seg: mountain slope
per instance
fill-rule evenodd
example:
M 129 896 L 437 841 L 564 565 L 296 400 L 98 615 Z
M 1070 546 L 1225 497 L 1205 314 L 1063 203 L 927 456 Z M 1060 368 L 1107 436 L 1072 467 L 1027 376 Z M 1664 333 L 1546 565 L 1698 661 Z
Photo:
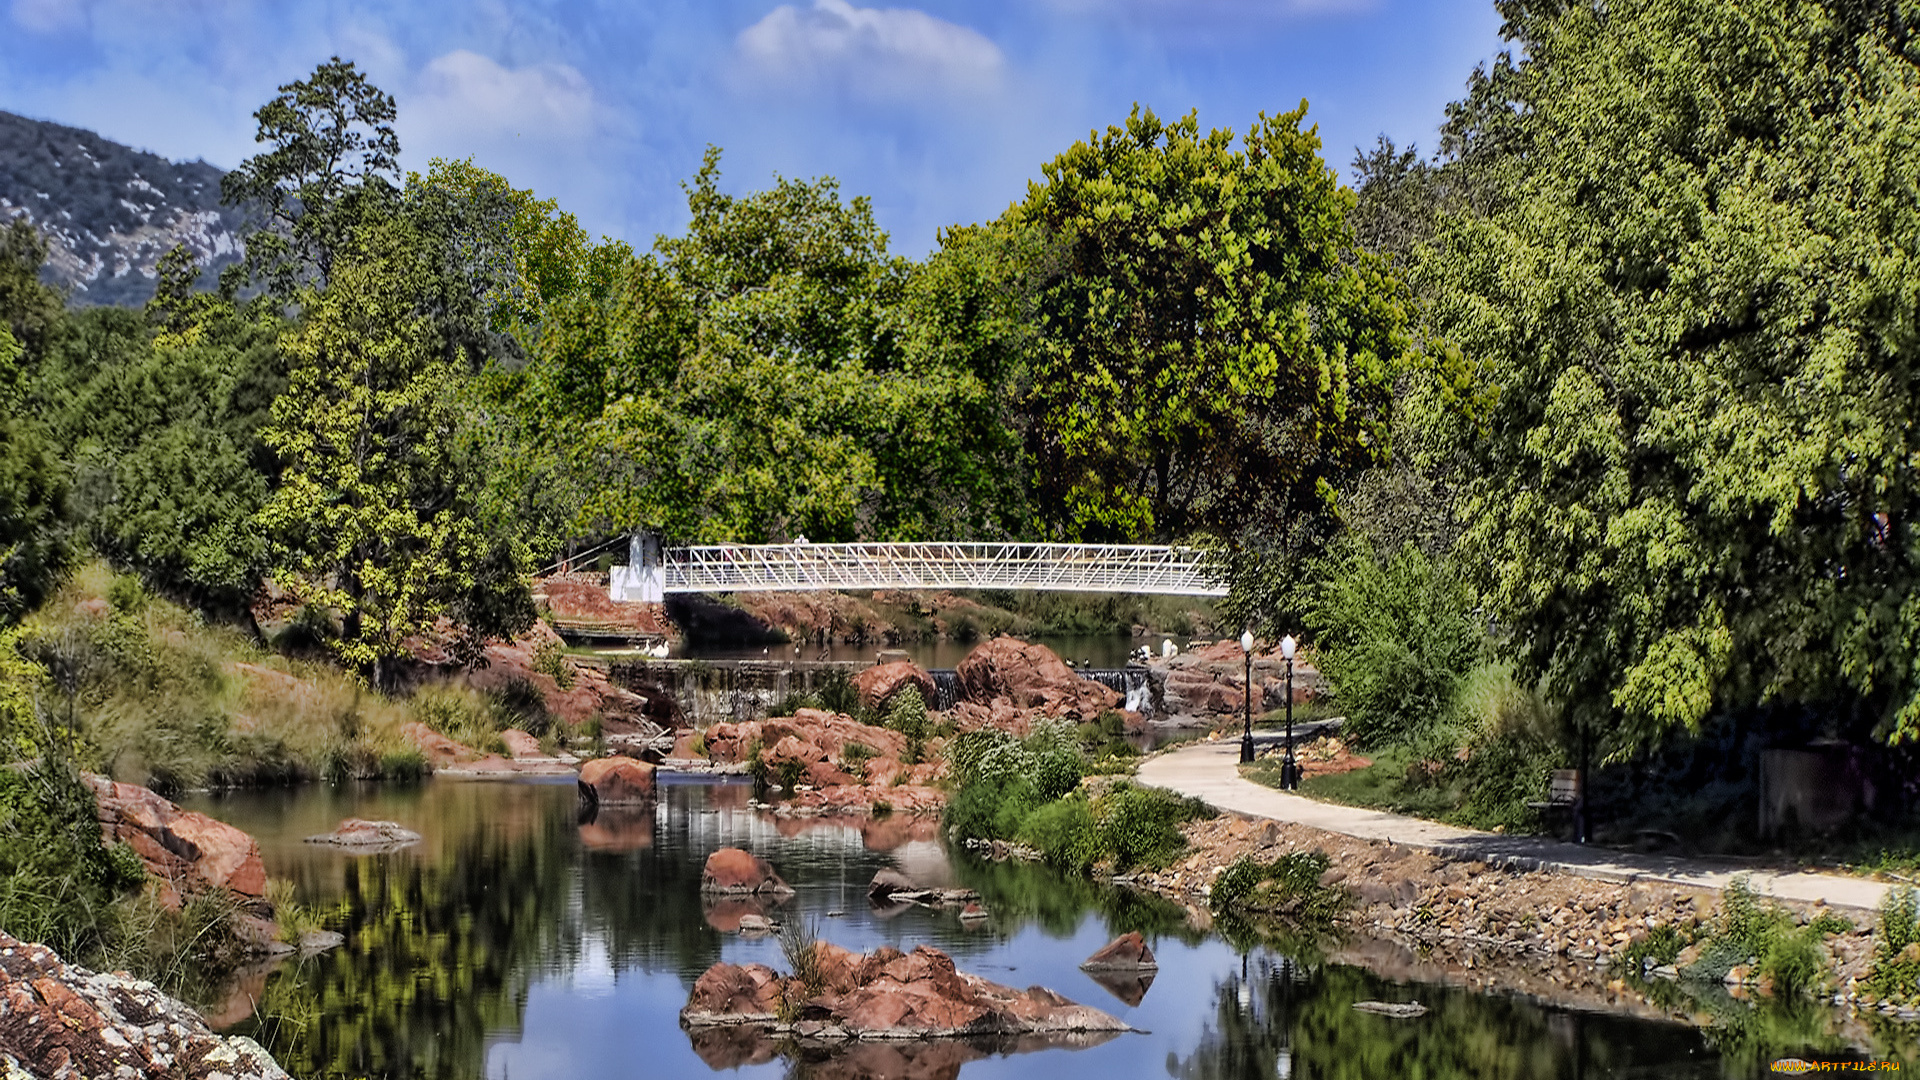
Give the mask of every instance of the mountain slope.
M 210 285 L 217 270 L 240 257 L 242 214 L 219 203 L 221 170 L 204 162 L 178 163 L 107 140 L 92 132 L 0 111 L 0 220 L 25 214 L 48 239 L 51 256 L 42 277 L 69 292 L 69 302 L 77 306 L 142 304 L 153 295 L 156 263 L 176 244 L 185 243 L 204 267 L 213 269 L 201 280 Z

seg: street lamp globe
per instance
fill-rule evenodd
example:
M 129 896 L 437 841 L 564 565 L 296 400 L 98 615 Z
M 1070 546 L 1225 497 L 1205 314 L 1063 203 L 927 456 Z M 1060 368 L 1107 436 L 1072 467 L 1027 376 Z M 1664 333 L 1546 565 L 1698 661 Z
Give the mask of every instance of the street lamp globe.
M 1282 638 L 1280 646 L 1283 657 L 1290 661 L 1296 656 L 1297 640 L 1290 634 Z
M 1255 644 L 1255 640 L 1250 630 L 1245 630 L 1239 639 L 1244 653 L 1250 654 L 1253 650 Z M 1293 640 L 1288 637 L 1287 642 Z

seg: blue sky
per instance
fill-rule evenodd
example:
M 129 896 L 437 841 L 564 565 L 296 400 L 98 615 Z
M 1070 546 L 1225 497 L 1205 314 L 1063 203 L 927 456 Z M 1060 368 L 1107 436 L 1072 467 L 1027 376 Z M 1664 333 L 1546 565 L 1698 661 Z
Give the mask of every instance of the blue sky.
M 1446 103 L 1459 95 L 1470 71 L 1501 48 L 1492 0 L 926 0 L 889 7 L 886 0 L 496 0 L 402 4 L 287 0 L 0 0 L 0 109 L 84 127 L 157 153 L 230 167 L 253 151 L 253 113 L 281 84 L 304 76 L 331 54 L 351 59 L 398 99 L 405 165 L 421 169 L 432 156 L 468 157 L 576 213 L 587 229 L 644 245 L 687 220 L 679 184 L 695 171 L 707 143 L 724 148 L 724 188 L 741 192 L 769 186 L 774 175 L 839 177 L 844 193 L 870 196 L 896 251 L 917 256 L 933 247 L 938 227 L 992 218 L 1021 196 L 1044 162 L 1093 129 L 1121 121 L 1136 101 L 1169 118 L 1197 108 L 1202 126 L 1245 129 L 1260 111 L 1283 112 L 1307 98 L 1330 162 L 1344 171 L 1355 147 L 1383 134 L 1430 149 Z

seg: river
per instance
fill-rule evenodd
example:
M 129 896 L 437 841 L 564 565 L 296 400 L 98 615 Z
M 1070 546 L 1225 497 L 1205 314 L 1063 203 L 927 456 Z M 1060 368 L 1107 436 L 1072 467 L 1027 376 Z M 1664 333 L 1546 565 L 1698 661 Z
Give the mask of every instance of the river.
M 1773 1057 L 1806 1049 L 1753 1023 L 1718 1032 L 1658 1019 L 1555 1007 L 1515 997 L 1384 978 L 1362 967 L 1324 961 L 1314 945 L 1237 948 L 1163 900 L 1023 865 L 985 863 L 947 852 L 932 821 L 899 816 L 861 824 L 777 818 L 748 806 L 750 789 L 738 783 L 665 783 L 654 806 L 578 822 L 573 783 L 441 780 L 410 787 L 346 785 L 190 797 L 186 803 L 258 836 L 270 875 L 286 879 L 347 943 L 330 953 L 244 978 L 218 1017 L 228 1029 L 255 1036 L 298 1077 L 544 1078 L 862 1076 L 847 1060 L 787 1060 L 769 1046 L 697 1046 L 676 1020 L 694 979 L 716 960 L 785 966 L 777 940 L 723 933 L 742 909 L 703 903 L 697 887 L 707 853 L 739 845 L 769 859 L 798 893 L 770 914 L 853 950 L 930 944 L 949 952 L 961 969 L 1019 987 L 1039 983 L 1143 1029 L 1088 1048 L 1002 1054 L 992 1046 L 935 1048 L 915 1064 L 914 1076 L 1092 1078 L 1393 1077 L 1556 1078 L 1753 1076 Z M 879 868 L 897 867 L 923 884 L 977 888 L 994 918 L 970 928 L 948 910 L 872 911 L 864 887 Z M 1147 934 L 1162 966 L 1136 1005 L 1077 969 L 1084 957 L 1127 929 Z M 424 842 L 396 853 L 356 856 L 301 841 L 350 815 L 398 821 L 424 834 Z M 1420 1001 L 1431 1011 L 1414 1020 L 1354 1011 L 1360 1000 Z

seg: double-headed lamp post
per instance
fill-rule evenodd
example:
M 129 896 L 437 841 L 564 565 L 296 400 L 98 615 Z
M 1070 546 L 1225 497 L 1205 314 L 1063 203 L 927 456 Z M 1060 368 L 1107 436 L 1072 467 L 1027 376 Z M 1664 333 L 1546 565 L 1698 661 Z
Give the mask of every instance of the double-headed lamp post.
M 1241 764 L 1252 763 L 1255 759 L 1254 746 L 1251 735 L 1251 705 L 1253 698 L 1253 685 L 1251 679 L 1251 659 L 1255 641 L 1250 629 L 1244 631 L 1240 639 L 1245 659 L 1245 680 L 1243 687 L 1245 722 L 1240 757 Z
M 1286 708 L 1286 743 L 1285 758 L 1282 769 L 1282 788 L 1288 790 L 1297 790 L 1300 778 L 1300 769 L 1294 757 L 1292 707 L 1293 703 L 1293 668 L 1297 645 L 1295 638 L 1288 634 L 1281 640 L 1281 651 L 1287 662 Z

